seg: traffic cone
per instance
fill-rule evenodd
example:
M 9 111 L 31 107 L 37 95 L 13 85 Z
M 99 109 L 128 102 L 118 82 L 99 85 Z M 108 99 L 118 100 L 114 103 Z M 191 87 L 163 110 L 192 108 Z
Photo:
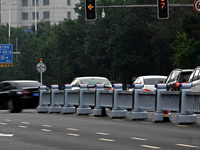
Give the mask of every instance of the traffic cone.
M 164 111 L 163 122 L 169 122 L 170 121 L 169 118 L 169 114 L 167 110 Z

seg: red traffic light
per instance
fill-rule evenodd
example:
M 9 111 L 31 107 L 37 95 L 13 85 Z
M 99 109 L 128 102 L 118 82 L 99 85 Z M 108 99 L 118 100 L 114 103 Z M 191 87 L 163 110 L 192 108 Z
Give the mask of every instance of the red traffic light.
M 168 0 L 159 0 L 157 1 L 158 13 L 158 18 L 161 19 L 168 19 L 169 17 L 169 5 Z

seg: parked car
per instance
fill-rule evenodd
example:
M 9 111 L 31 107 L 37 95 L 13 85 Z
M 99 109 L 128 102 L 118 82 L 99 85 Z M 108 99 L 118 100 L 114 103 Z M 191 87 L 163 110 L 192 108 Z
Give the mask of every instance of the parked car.
M 113 90 L 111 82 L 106 78 L 104 77 L 97 77 L 91 76 L 89 77 L 77 77 L 72 81 L 71 85 L 73 86 L 72 89 L 73 90 L 78 90 L 80 89 L 79 85 L 82 83 L 84 83 L 88 85 L 88 89 L 90 90 L 94 90 L 95 86 L 97 83 L 101 83 L 105 85 L 105 89 L 108 90 Z
M 21 109 L 31 108 L 35 108 L 38 106 L 39 102 L 39 91 L 38 87 L 41 85 L 38 81 L 26 80 L 14 80 L 12 81 L 4 81 L 0 83 L 0 109 L 7 109 L 12 113 L 16 112 L 20 112 L 23 110 Z
M 191 74 L 189 78 L 189 81 L 192 85 L 191 90 L 195 92 L 200 92 L 200 66 L 198 66 L 198 68 L 197 66 Z
M 164 83 L 167 77 L 168 76 L 156 75 L 149 75 L 147 76 L 141 76 L 137 77 L 135 81 L 134 80 L 134 84 L 144 84 L 143 91 L 154 91 L 156 90 L 155 85 L 155 84 L 160 83 Z
M 172 71 L 168 76 L 168 78 L 167 78 L 165 83 L 167 84 L 167 90 L 170 91 L 179 91 L 180 89 L 179 85 L 183 82 L 188 82 L 189 80 L 189 78 L 191 74 L 193 71 L 193 69 L 176 69 Z

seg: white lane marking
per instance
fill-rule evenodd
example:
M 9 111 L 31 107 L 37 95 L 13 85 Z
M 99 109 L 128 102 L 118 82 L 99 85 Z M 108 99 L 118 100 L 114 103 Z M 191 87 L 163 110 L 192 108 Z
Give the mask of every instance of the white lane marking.
M 27 125 L 31 123 L 27 122 L 20 122 L 23 124 L 27 124 Z
M 88 117 L 92 119 L 97 119 L 99 117 Z
M 140 123 L 147 124 L 154 124 L 151 122 L 142 122 Z
M 178 146 L 188 147 L 193 148 L 198 148 L 198 146 L 189 145 L 183 144 L 175 144 Z
M 99 138 L 99 140 L 104 141 L 110 142 L 114 142 L 116 140 L 102 138 Z
M 47 132 L 51 132 L 52 130 L 45 129 L 41 129 L 41 131 Z
M 20 128 L 27 128 L 27 126 L 17 126 Z
M 148 139 L 134 137 L 131 137 L 131 139 L 136 140 L 140 140 L 143 141 Z
M 147 145 L 140 145 L 140 146 L 153 149 L 160 149 L 160 147 L 151 146 Z
M 11 137 L 15 135 L 13 134 L 4 134 L 0 133 L 0 137 Z
M 76 136 L 77 137 L 81 135 L 79 134 L 67 133 L 67 135 L 72 136 Z
M 71 128 L 67 128 L 67 130 L 74 131 L 78 131 L 80 129 Z
M 41 125 L 44 127 L 49 127 L 49 128 L 53 126 L 49 125 Z
M 97 132 L 96 133 L 96 134 L 103 135 L 111 135 L 109 133 Z
M 3 119 L 8 122 L 13 121 L 8 119 L 7 119 Z
M 7 123 L 0 123 L 0 125 L 7 125 Z
M 111 120 L 118 121 L 122 121 L 124 120 L 118 119 L 113 119 Z
M 177 125 L 175 126 L 182 127 L 188 127 L 190 126 L 184 125 Z

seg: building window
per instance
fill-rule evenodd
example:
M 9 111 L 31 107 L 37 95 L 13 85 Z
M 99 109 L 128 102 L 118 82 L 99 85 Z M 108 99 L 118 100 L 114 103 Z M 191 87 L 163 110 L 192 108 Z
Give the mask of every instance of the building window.
M 67 12 L 67 19 L 71 19 L 71 12 Z
M 67 0 L 67 6 L 71 6 L 71 0 Z
M 34 21 L 35 19 L 35 12 L 32 12 L 32 17 Z M 37 20 L 39 20 L 39 12 L 36 13 L 37 16 Z
M 49 5 L 49 0 L 43 0 L 43 5 Z
M 36 0 L 36 6 L 40 5 L 39 4 L 39 0 Z M 34 7 L 35 5 L 35 0 L 32 0 L 32 3 Z
M 28 20 L 28 12 L 24 12 L 23 14 L 22 12 L 22 20 Z
M 50 12 L 43 12 L 43 19 L 50 19 Z
M 28 6 L 28 0 L 22 0 L 22 6 Z

